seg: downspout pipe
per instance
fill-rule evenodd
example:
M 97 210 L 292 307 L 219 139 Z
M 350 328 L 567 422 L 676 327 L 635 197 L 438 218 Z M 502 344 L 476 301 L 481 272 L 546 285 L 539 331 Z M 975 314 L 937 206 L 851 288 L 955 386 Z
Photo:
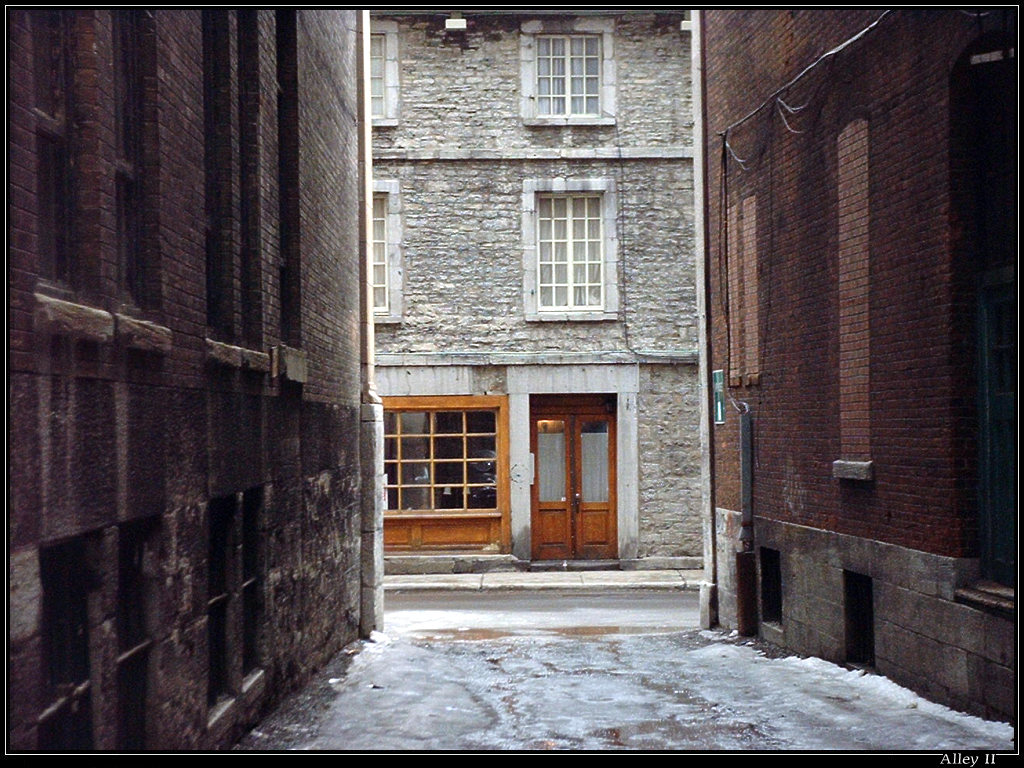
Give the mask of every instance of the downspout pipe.
M 376 390 L 375 375 L 373 308 L 370 264 L 372 235 L 372 147 L 369 75 L 370 41 L 370 15 L 368 10 L 359 10 L 355 37 L 357 57 L 360 208 L 359 247 L 361 395 L 360 400 L 360 472 L 361 486 L 360 507 L 360 607 L 359 636 L 368 639 L 372 632 L 383 629 L 384 588 L 383 543 L 384 470 L 383 465 L 383 406 Z
M 758 612 L 756 558 L 754 547 L 753 506 L 753 420 L 748 408 L 744 408 L 739 417 L 740 486 L 741 490 L 741 523 L 736 560 L 737 631 L 742 635 L 748 636 L 758 634 Z
M 714 493 L 714 444 L 711 423 L 713 388 L 711 380 L 712 338 L 709 327 L 710 287 L 710 254 L 708 245 L 707 160 L 705 141 L 707 130 L 704 40 L 704 11 L 694 9 L 691 13 L 691 76 L 693 92 L 694 130 L 693 148 L 694 212 L 694 237 L 699 358 L 700 400 L 699 426 L 701 451 L 701 485 L 700 504 L 702 524 L 704 573 L 700 591 L 700 621 L 703 628 L 709 629 L 718 625 L 718 572 Z

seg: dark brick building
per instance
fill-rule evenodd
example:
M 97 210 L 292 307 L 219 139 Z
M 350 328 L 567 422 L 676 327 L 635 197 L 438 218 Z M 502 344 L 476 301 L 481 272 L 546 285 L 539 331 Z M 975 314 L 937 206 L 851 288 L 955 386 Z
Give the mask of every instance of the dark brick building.
M 377 496 L 361 474 L 360 433 L 367 365 L 360 255 L 364 239 L 360 42 L 361 16 L 355 11 L 235 10 L 15 10 L 8 10 L 8 745 L 15 750 L 213 749 L 230 744 L 255 717 L 374 621 L 361 606 L 365 580 L 371 595 L 379 577 L 361 547 L 362 518 Z
M 713 432 L 713 499 L 708 550 L 715 555 L 718 621 L 835 662 L 865 665 L 933 698 L 984 715 L 1015 720 L 1016 454 L 1016 10 L 1001 9 L 706 11 L 700 31 L 703 43 L 710 381 L 716 392 Z

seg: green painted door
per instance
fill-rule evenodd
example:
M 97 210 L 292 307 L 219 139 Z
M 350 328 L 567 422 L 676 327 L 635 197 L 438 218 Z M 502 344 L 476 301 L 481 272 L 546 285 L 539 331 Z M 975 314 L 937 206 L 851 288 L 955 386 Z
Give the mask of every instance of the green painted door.
M 1016 522 L 1017 514 L 1015 491 L 1016 473 L 1016 433 L 1015 410 L 1016 388 L 1016 297 L 1012 282 L 986 286 L 982 289 L 980 305 L 980 457 L 980 512 L 983 572 L 986 577 L 1007 585 L 1015 583 Z

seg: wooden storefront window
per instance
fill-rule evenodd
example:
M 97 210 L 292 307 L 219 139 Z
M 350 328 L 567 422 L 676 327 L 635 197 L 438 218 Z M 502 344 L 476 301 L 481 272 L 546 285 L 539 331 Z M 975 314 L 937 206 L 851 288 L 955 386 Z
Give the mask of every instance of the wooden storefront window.
M 391 549 L 455 549 L 507 551 L 509 544 L 507 410 L 505 397 L 385 397 L 386 545 Z

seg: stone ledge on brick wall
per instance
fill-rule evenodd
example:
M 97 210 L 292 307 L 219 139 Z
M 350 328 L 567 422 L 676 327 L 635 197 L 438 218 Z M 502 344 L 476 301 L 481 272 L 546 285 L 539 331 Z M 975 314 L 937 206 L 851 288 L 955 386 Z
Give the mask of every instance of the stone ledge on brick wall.
M 56 335 L 73 336 L 95 342 L 108 342 L 113 339 L 115 331 L 115 316 L 104 310 L 36 293 L 35 298 L 36 305 L 34 317 L 36 330 Z
M 873 480 L 873 461 L 835 460 L 832 465 L 832 473 L 834 478 L 841 479 L 864 481 L 869 481 Z
M 118 340 L 127 347 L 138 350 L 165 354 L 170 352 L 173 344 L 173 335 L 170 329 L 152 322 L 142 320 L 122 314 L 115 314 L 116 324 L 116 332 Z
M 268 373 L 271 369 L 271 356 L 263 352 L 233 345 L 207 338 L 206 343 L 207 358 L 211 363 L 263 373 Z

